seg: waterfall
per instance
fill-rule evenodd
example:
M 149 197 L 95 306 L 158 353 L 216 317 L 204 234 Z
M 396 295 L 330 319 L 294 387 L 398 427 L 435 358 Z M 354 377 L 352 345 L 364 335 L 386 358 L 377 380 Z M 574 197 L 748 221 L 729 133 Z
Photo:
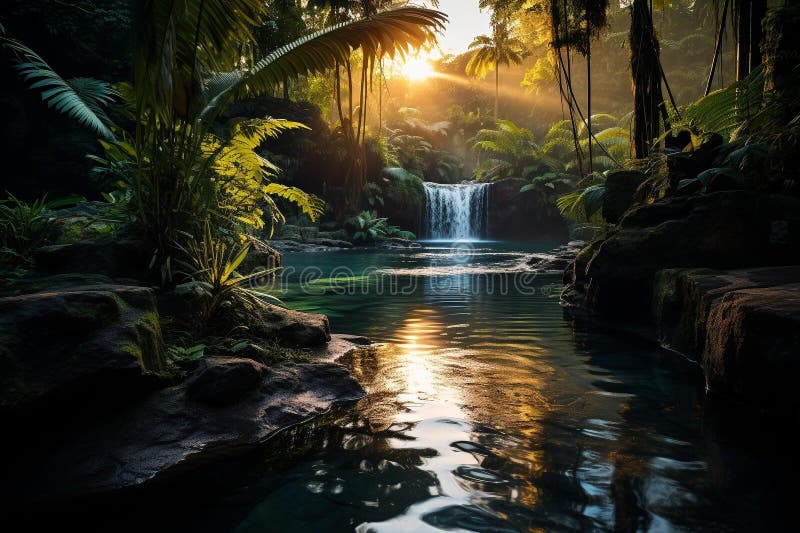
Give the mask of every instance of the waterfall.
M 478 240 L 486 235 L 489 185 L 480 183 L 458 184 L 449 185 L 425 182 L 424 187 L 426 198 L 426 230 L 428 239 L 453 241 L 462 240 Z

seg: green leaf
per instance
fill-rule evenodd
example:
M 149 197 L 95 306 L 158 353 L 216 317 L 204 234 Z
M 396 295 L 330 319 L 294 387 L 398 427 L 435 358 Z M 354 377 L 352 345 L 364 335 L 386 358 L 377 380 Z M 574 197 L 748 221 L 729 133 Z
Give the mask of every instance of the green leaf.
M 68 116 L 77 122 L 91 129 L 104 138 L 112 141 L 115 137 L 111 130 L 112 123 L 103 109 L 120 96 L 115 88 L 105 81 L 89 78 L 73 78 L 66 81 L 59 75 L 34 51 L 19 41 L 3 36 L 0 39 L 0 44 L 12 52 L 16 58 L 16 69 L 24 80 L 28 83 L 30 88 L 40 90 L 43 99 L 49 107 Z

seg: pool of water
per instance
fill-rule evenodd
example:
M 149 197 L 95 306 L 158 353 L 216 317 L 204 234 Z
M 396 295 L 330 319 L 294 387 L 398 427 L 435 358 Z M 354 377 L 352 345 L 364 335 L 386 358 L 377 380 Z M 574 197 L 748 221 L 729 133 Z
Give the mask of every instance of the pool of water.
M 344 360 L 369 393 L 363 400 L 311 424 L 288 431 L 213 494 L 199 500 L 176 529 L 243 532 L 608 531 L 786 531 L 793 488 L 785 465 L 792 465 L 792 447 L 768 424 L 747 415 L 721 416 L 706 399 L 697 365 L 621 328 L 573 315 L 559 304 L 559 277 L 531 276 L 522 266 L 531 253 L 545 251 L 555 244 L 471 243 L 431 243 L 413 250 L 286 255 L 283 284 L 275 291 L 291 307 L 329 314 L 333 330 L 367 336 L 379 344 Z

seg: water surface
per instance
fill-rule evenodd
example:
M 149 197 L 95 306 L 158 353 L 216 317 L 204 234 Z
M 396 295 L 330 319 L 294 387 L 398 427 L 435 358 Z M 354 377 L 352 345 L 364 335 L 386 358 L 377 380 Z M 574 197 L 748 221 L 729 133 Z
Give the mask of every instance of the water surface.
M 697 366 L 641 337 L 566 312 L 558 302 L 559 278 L 522 274 L 529 253 L 549 249 L 554 243 L 522 246 L 499 243 L 432 243 L 416 250 L 286 255 L 287 283 L 281 296 L 292 307 L 329 314 L 334 330 L 368 336 L 380 345 L 345 359 L 369 394 L 358 404 L 283 435 L 218 497 L 210 498 L 192 512 L 191 529 L 248 532 L 320 531 L 396 532 L 455 531 L 783 531 L 792 490 L 785 465 L 790 451 L 745 414 L 732 421 L 709 410 Z

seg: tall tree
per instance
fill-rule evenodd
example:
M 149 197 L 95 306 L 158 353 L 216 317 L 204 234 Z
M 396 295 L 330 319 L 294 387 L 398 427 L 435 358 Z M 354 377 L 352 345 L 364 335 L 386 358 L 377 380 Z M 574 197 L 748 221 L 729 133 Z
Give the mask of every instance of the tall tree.
M 591 69 L 592 41 L 598 37 L 607 24 L 608 0 L 553 0 L 550 12 L 553 31 L 553 46 L 557 48 L 560 56 L 562 48 L 566 50 L 567 58 L 567 65 L 571 65 L 570 52 L 575 50 L 586 59 L 587 73 L 587 111 L 584 119 L 589 135 L 588 150 L 589 154 L 588 167 L 589 172 L 593 172 L 593 150 L 594 144 L 592 124 L 592 73 Z M 570 97 L 574 99 L 572 92 L 571 69 L 561 73 L 566 80 Z M 573 102 L 573 107 L 580 109 L 577 102 Z
M 511 28 L 508 19 L 495 21 L 493 25 L 493 32 L 491 36 L 483 35 L 476 37 L 468 48 L 473 54 L 466 67 L 466 73 L 471 76 L 484 76 L 492 67 L 495 71 L 495 98 L 494 117 L 496 121 L 499 117 L 499 65 L 520 64 L 525 56 L 525 46 L 521 40 L 511 35 Z
M 736 0 L 733 5 L 736 28 L 737 53 L 736 66 L 736 80 L 741 80 L 762 63 L 761 45 L 763 37 L 762 22 L 767 10 L 767 0 Z
M 630 61 L 633 86 L 634 109 L 633 145 L 636 159 L 648 157 L 652 143 L 661 133 L 661 117 L 666 118 L 666 109 L 662 92 L 660 54 L 659 42 L 656 36 L 648 0 L 633 0 L 631 8 L 631 24 L 629 37 L 631 57 Z
M 362 48 L 361 57 L 349 55 L 338 61 L 334 69 L 334 101 L 339 118 L 340 129 L 346 154 L 347 169 L 344 176 L 343 193 L 337 200 L 341 202 L 337 211 L 344 216 L 347 211 L 357 207 L 366 181 L 366 159 L 365 144 L 367 129 L 367 111 L 370 92 L 373 82 L 375 67 L 386 54 L 390 56 L 405 55 L 412 48 L 418 48 L 435 40 L 435 33 L 443 28 L 443 22 L 447 17 L 442 13 L 433 11 L 435 20 L 433 25 L 427 26 L 421 31 L 413 45 L 397 45 L 380 41 L 374 41 L 369 48 Z M 309 0 L 308 6 L 317 8 L 328 9 L 328 24 L 341 24 L 358 18 L 369 20 L 379 15 L 381 9 L 407 3 L 399 0 Z M 357 95 L 358 101 L 353 101 Z

